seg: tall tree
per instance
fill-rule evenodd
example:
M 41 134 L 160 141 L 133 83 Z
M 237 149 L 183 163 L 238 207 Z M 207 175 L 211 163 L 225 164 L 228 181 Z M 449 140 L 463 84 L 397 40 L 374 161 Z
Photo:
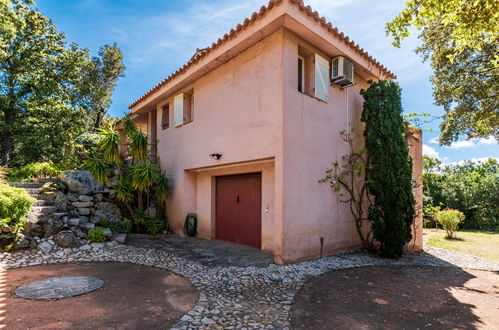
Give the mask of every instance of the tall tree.
M 400 86 L 392 81 L 385 81 L 375 82 L 371 81 L 369 89 L 360 91 L 364 98 L 363 112 L 360 120 L 365 123 L 365 147 L 367 151 L 367 160 L 365 170 L 365 177 L 369 195 L 374 198 L 368 209 L 368 218 L 372 221 L 374 238 L 380 243 L 380 252 L 382 256 L 393 258 L 402 256 L 404 245 L 411 240 L 411 225 L 414 220 L 414 197 L 412 191 L 412 162 L 404 138 L 405 128 L 402 113 Z
M 431 60 L 434 73 L 431 78 L 434 88 L 435 105 L 443 106 L 445 113 L 441 126 L 440 144 L 450 144 L 464 134 L 468 139 L 494 136 L 499 142 L 499 55 L 499 0 L 413 0 L 407 2 L 406 8 L 386 26 L 387 34 L 394 37 L 394 45 L 399 48 L 402 40 L 410 34 L 409 27 L 414 26 L 421 31 L 419 37 L 423 44 L 415 51 L 423 56 L 423 60 Z
M 86 70 L 84 93 L 86 95 L 85 102 L 87 107 L 92 110 L 95 117 L 94 126 L 95 129 L 101 128 L 103 120 L 112 102 L 111 97 L 119 78 L 124 76 L 125 67 L 123 63 L 123 54 L 118 46 L 116 44 L 112 45 L 105 45 L 101 47 L 97 57 L 93 57 Z
M 33 8 L 34 2 L 30 0 L 0 1 L 0 161 L 0 165 L 9 163 L 10 156 L 16 144 L 26 144 L 26 139 L 36 135 L 31 129 L 40 127 L 51 128 L 51 122 L 58 123 L 63 119 L 72 118 L 84 118 L 86 109 L 78 105 L 79 94 L 78 87 L 81 83 L 82 71 L 88 59 L 88 51 L 79 49 L 76 45 L 68 47 L 65 41 L 65 35 L 57 31 L 51 21 Z M 64 121 L 66 126 L 62 126 L 63 132 L 76 131 L 83 129 L 79 122 L 72 122 Z M 42 133 L 37 135 L 46 139 L 53 138 Z M 50 120 L 46 117 L 54 117 L 58 114 L 57 118 Z

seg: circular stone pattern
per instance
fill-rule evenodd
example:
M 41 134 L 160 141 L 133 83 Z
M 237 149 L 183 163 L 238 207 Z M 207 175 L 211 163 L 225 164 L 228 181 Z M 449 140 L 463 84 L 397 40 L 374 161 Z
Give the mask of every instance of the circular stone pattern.
M 19 296 L 25 298 L 38 300 L 61 299 L 79 295 L 93 291 L 103 286 L 104 282 L 100 279 L 95 277 L 79 276 L 68 276 L 66 277 L 54 277 L 39 281 L 31 282 L 16 289 L 15 293 Z

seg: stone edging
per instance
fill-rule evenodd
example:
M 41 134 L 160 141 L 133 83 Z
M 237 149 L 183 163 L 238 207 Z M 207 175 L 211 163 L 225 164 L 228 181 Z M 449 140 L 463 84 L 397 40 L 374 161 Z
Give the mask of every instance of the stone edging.
M 0 261 L 3 268 L 8 269 L 46 264 L 84 262 L 117 262 L 139 264 L 167 270 L 185 277 L 199 290 L 199 299 L 196 306 L 176 324 L 175 329 L 207 329 L 218 328 L 223 329 L 246 328 L 269 328 L 290 329 L 289 314 L 294 297 L 306 281 L 333 270 L 380 265 L 403 265 L 470 268 L 493 271 L 499 271 L 499 264 L 451 251 L 433 248 L 428 248 L 427 253 L 412 254 L 397 260 L 388 260 L 362 254 L 347 254 L 332 256 L 321 259 L 283 266 L 272 264 L 265 268 L 247 267 L 219 267 L 211 268 L 164 251 L 124 246 L 114 246 L 83 251 L 76 249 L 64 249 L 45 253 L 34 250 L 22 253 L 0 253 Z

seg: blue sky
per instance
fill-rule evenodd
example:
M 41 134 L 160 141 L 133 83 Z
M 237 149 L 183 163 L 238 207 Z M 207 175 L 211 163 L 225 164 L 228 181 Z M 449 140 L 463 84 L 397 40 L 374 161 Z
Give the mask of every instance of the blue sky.
M 116 42 L 125 54 L 126 76 L 121 79 L 113 97 L 110 113 L 118 117 L 126 112 L 128 105 L 186 62 L 192 55 L 197 47 L 201 48 L 209 45 L 249 16 L 268 0 L 193 0 L 187 1 L 165 0 L 39 0 L 37 6 L 45 15 L 53 20 L 59 30 L 65 32 L 69 40 L 89 49 L 95 55 L 101 45 Z M 429 63 L 422 63 L 421 58 L 412 51 L 419 45 L 415 34 L 404 42 L 401 49 L 393 48 L 390 39 L 385 36 L 384 26 L 404 7 L 405 0 L 304 0 L 311 6 L 398 76 L 398 80 L 403 90 L 402 98 L 405 112 L 428 112 L 435 116 L 441 115 L 443 111 L 433 105 L 432 90 L 429 80 L 431 69 Z M 424 131 L 424 153 L 439 158 L 445 163 L 457 162 L 467 159 L 480 159 L 488 157 L 499 158 L 499 145 L 492 139 L 482 139 L 471 141 L 460 141 L 449 147 L 440 147 L 435 139 L 438 135 L 438 119 L 424 128 L 433 127 L 434 132 Z

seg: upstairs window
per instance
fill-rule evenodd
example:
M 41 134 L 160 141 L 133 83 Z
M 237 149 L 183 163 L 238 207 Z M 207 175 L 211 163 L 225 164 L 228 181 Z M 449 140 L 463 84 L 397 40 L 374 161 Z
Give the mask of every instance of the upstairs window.
M 193 117 L 194 99 L 193 90 L 176 95 L 174 98 L 174 122 L 175 128 L 193 121 Z
M 298 56 L 298 91 L 302 93 L 305 93 L 305 60 L 303 56 Z
M 163 130 L 169 128 L 169 104 L 166 104 L 162 106 L 162 128 Z
M 186 124 L 192 122 L 193 120 L 194 99 L 193 90 L 187 91 L 189 92 L 184 93 L 184 99 L 183 116 L 184 124 Z

